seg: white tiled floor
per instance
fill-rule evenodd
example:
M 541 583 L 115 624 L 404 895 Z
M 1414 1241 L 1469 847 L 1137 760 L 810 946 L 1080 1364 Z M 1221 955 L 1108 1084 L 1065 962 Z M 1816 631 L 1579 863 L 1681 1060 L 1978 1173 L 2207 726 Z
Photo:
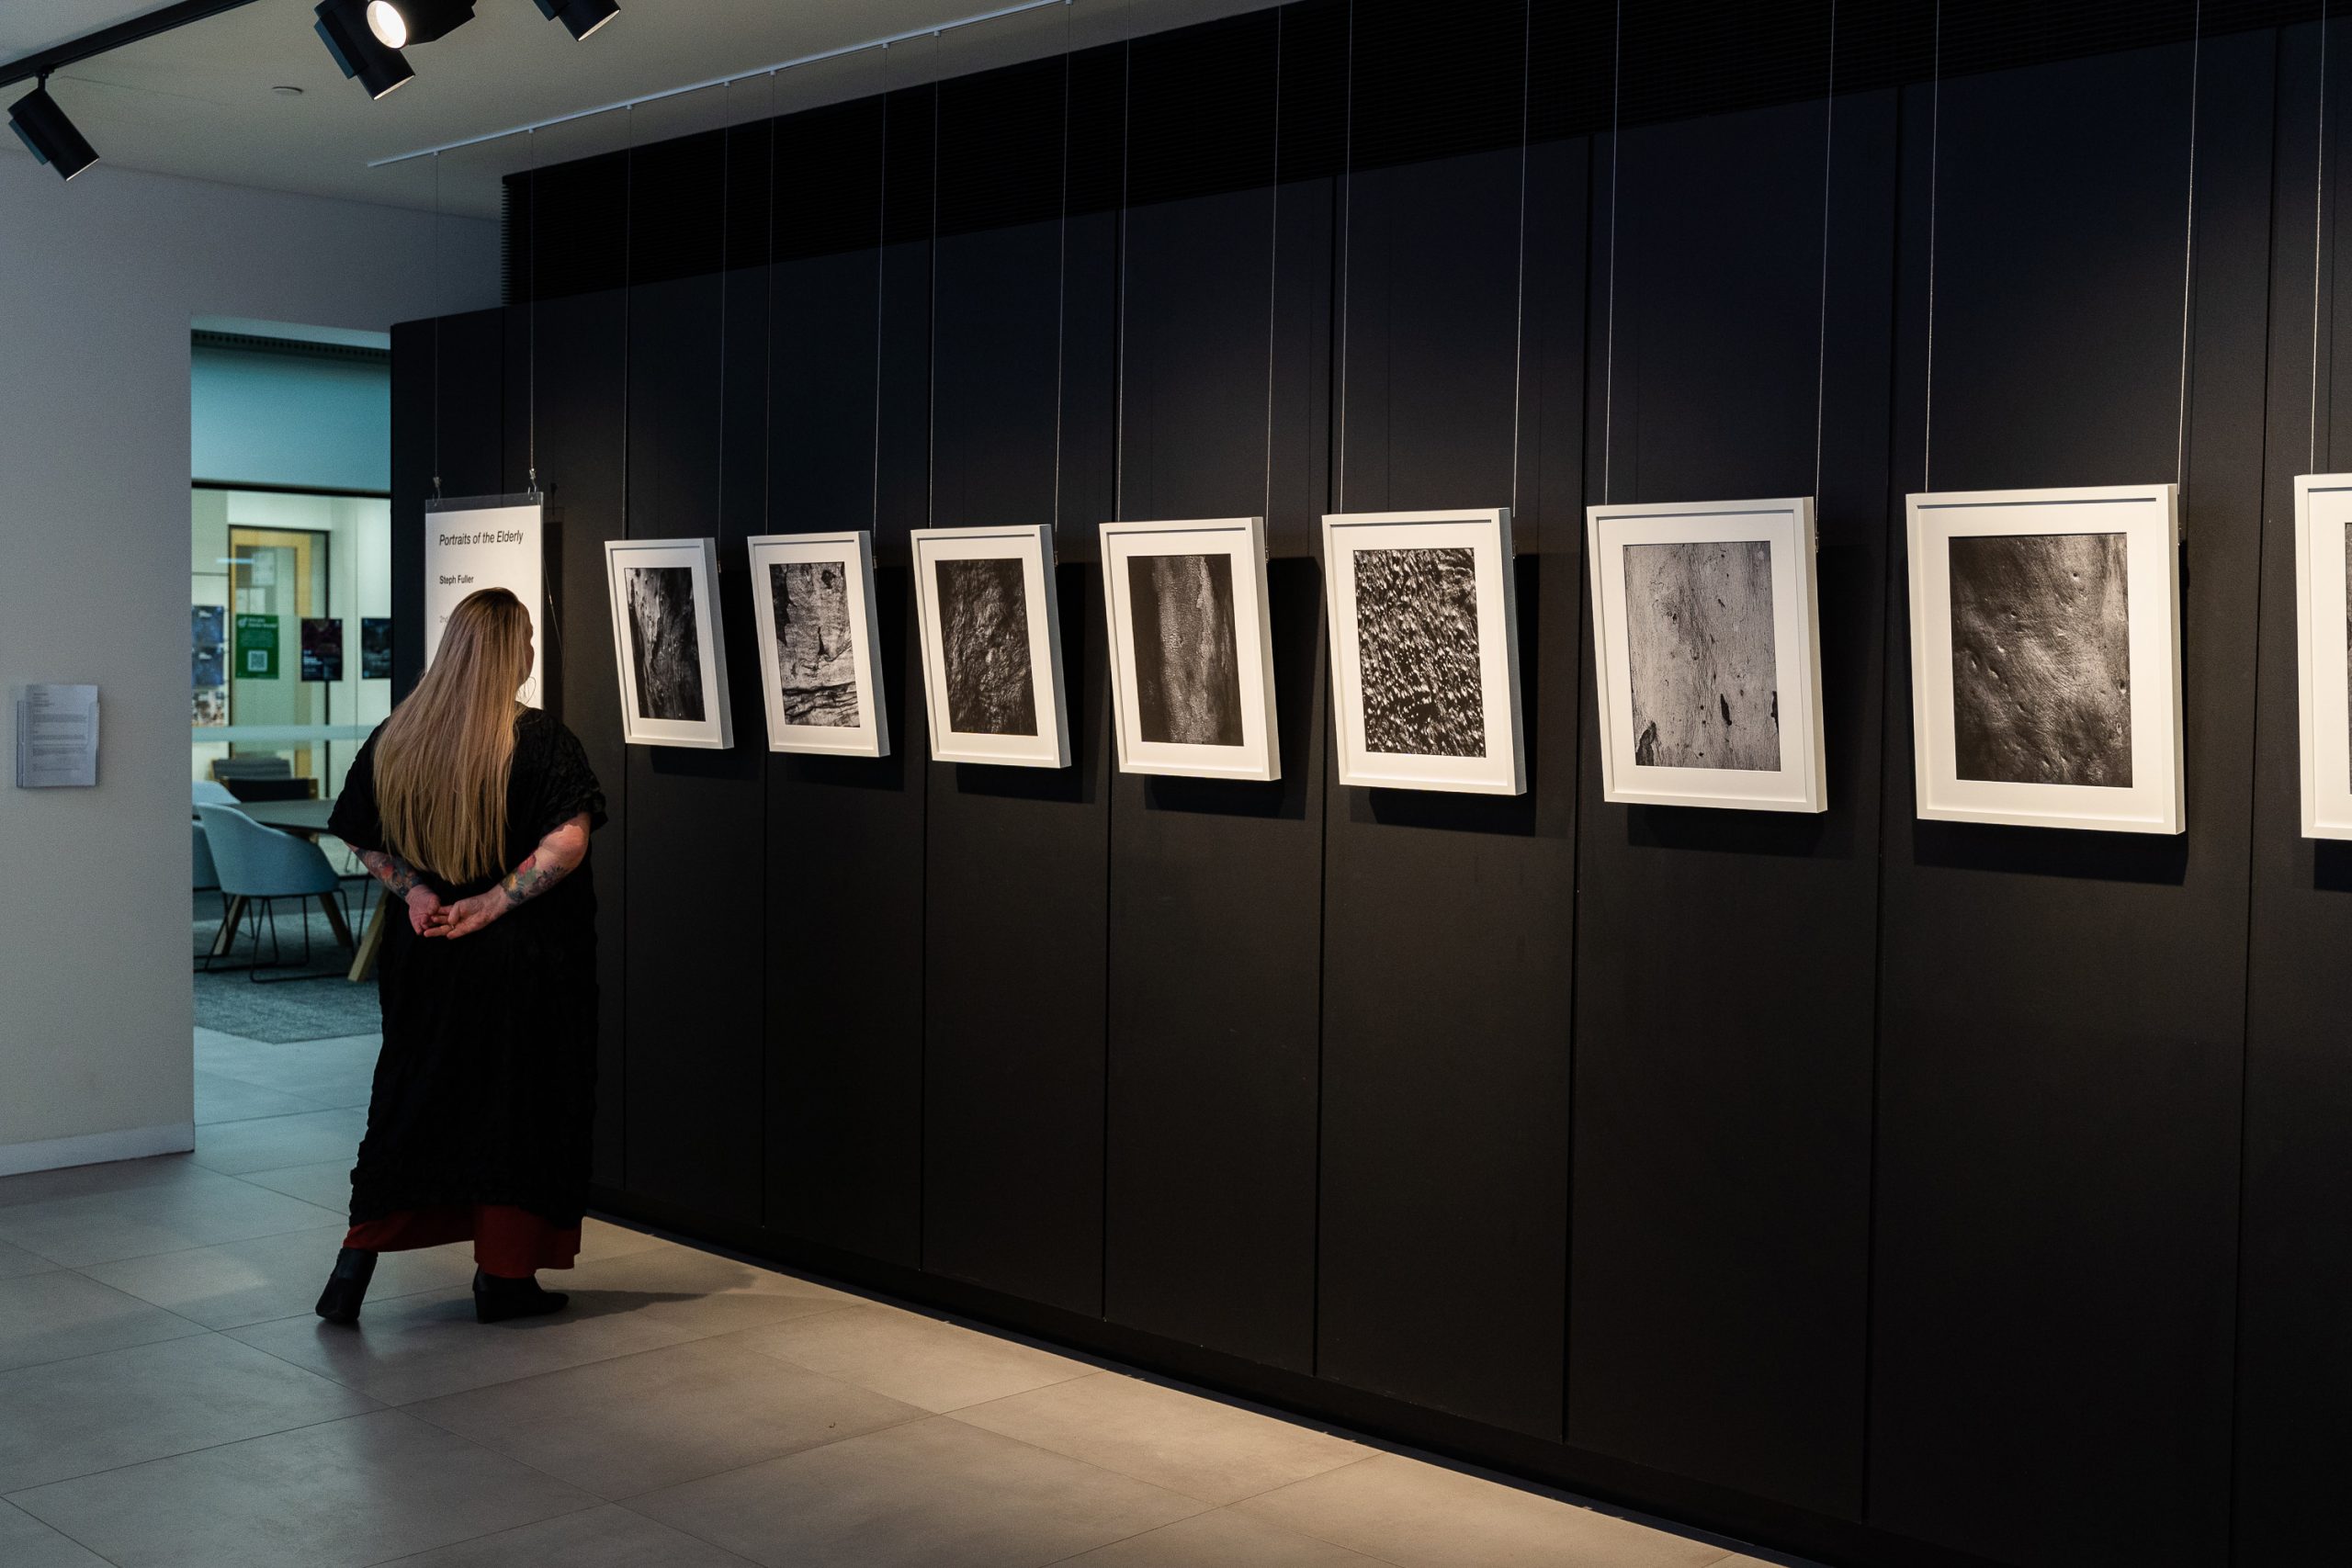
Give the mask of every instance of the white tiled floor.
M 466 1248 L 387 1256 L 358 1329 L 322 1325 L 309 1310 L 336 1248 L 375 1039 L 269 1044 L 198 1032 L 198 1151 L 193 1156 L 0 1179 L 0 1562 L 10 1568 L 350 1568 L 394 1562 L 424 1568 L 711 1568 L 748 1562 L 800 1568 L 1754 1568 L 1724 1544 L 1689 1538 L 594 1220 L 580 1267 L 549 1281 L 575 1292 L 571 1309 L 554 1318 L 485 1328 L 471 1322 Z

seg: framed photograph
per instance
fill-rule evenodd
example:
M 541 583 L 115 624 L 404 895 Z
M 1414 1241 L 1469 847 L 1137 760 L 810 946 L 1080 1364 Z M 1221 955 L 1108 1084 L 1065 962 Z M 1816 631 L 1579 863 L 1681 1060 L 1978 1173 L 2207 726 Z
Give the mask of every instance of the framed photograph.
M 613 540 L 605 545 L 626 743 L 726 750 L 732 746 L 731 719 L 717 592 L 718 560 L 714 539 Z
M 2312 839 L 2352 839 L 2352 593 L 2346 591 L 2352 569 L 2352 475 L 2308 475 L 2296 478 L 2297 639 L 2302 837 Z
M 762 536 L 748 540 L 770 750 L 877 757 L 888 754 L 888 726 L 879 671 L 870 532 Z
M 1070 759 L 1054 575 L 1054 549 L 1050 525 L 1023 527 L 925 529 L 911 534 L 932 756 L 939 761 L 1058 768 L 1069 765 Z
M 1605 799 L 1612 802 L 1802 812 L 1826 811 L 1813 500 L 1798 499 L 1592 507 L 1588 509 L 1594 637 Z
M 1512 795 L 1525 791 L 1510 512 L 1503 509 L 1325 515 L 1323 526 L 1341 784 L 1345 785 Z
M 1911 495 L 1907 502 L 1917 812 L 1922 818 L 2133 832 L 2180 833 L 2185 827 L 2181 697 L 2177 486 L 2164 485 Z
M 1119 765 L 1125 772 L 1265 781 L 1280 777 L 1262 519 L 1252 517 L 1209 521 L 1108 523 L 1101 525 Z

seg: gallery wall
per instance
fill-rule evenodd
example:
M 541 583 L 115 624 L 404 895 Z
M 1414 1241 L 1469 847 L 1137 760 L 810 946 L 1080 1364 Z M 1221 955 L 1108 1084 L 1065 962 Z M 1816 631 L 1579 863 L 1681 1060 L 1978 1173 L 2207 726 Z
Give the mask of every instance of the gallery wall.
M 560 516 L 560 708 L 602 774 L 598 1194 L 612 1211 L 1668 1517 L 1842 1563 L 2302 1563 L 2335 1548 L 2331 1497 L 2352 1454 L 2341 1174 L 2352 1151 L 2351 862 L 2297 837 L 2291 476 L 2331 462 L 2335 335 L 2340 96 L 2323 122 L 2316 6 L 1623 6 L 1305 0 L 1222 22 L 539 170 L 509 182 L 508 307 L 397 331 L 394 479 L 401 616 L 420 616 L 424 495 L 503 493 L 537 474 Z M 1903 499 L 1912 490 L 2183 481 L 2188 833 L 2175 839 L 1922 822 L 1914 818 Z M 1816 494 L 1829 811 L 1815 817 L 1612 805 L 1602 800 L 1582 557 L 1586 504 Z M 1317 521 L 1326 510 L 1513 506 L 1530 791 L 1506 799 L 1340 788 L 1333 772 Z M 1112 763 L 1098 522 L 1266 514 L 1283 777 L 1247 784 L 1123 775 Z M 1075 761 L 1059 772 L 928 761 L 907 565 L 910 527 L 1055 522 Z M 872 526 L 892 753 L 878 761 L 767 754 L 742 559 L 749 535 Z M 739 744 L 718 754 L 622 746 L 600 542 L 716 536 Z

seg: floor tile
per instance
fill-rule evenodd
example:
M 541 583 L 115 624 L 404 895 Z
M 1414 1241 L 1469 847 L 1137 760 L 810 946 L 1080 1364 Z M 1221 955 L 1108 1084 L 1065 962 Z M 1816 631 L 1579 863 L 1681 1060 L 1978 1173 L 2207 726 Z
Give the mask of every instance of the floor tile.
M 74 1271 L 60 1269 L 0 1280 L 0 1370 L 13 1369 L 191 1336 L 203 1331 L 200 1325 Z
M 582 1264 L 662 1248 L 681 1249 L 678 1245 L 663 1238 L 590 1216 L 583 1221 L 579 1261 Z M 557 1271 L 547 1276 L 551 1284 L 560 1285 L 571 1276 Z
M 314 1111 L 327 1108 L 320 1103 L 273 1089 L 199 1068 L 194 1075 L 195 1121 L 199 1127 L 235 1121 Z
M 49 1526 L 0 1499 L 0 1562 L 10 1568 L 107 1568 L 103 1560 Z
M 605 1497 L 619 1498 L 734 1469 L 916 1418 L 926 1414 L 912 1405 L 764 1357 L 724 1340 L 704 1339 L 412 1404 L 408 1412 Z
M 372 1402 L 347 1389 L 217 1335 L 204 1335 L 0 1373 L 0 1494 L 213 1445 L 347 1416 L 373 1407 Z
M 199 1169 L 158 1182 L 0 1208 L 0 1239 L 75 1269 L 119 1259 L 322 1226 L 342 1216 L 230 1177 Z
M 92 1266 L 84 1270 L 89 1277 L 212 1329 L 223 1329 L 311 1313 L 339 1251 L 345 1226 L 333 1224 L 322 1227 Z M 469 1243 L 380 1254 L 367 1298 L 371 1306 L 405 1295 L 469 1284 L 474 1269 Z
M 1106 1371 L 965 1409 L 957 1419 L 1218 1505 L 1236 1501 L 1363 1460 L 1368 1450 L 1352 1441 L 1124 1374 Z
M 1380 1560 L 1223 1509 L 1158 1529 L 1067 1560 L 1068 1568 L 1387 1568 Z
M 1090 1365 L 897 1308 L 862 1302 L 839 1310 L 806 1317 L 738 1337 L 749 1347 L 941 1414 L 1090 1374 L 1097 1370 Z
M 1034 1568 L 1202 1511 L 1192 1499 L 943 1417 L 929 1418 L 635 1498 L 630 1507 L 774 1568 Z
M 306 1314 L 229 1330 L 230 1337 L 391 1404 L 404 1404 L 662 1347 L 696 1337 L 650 1318 L 640 1308 L 614 1298 L 576 1298 L 571 1307 L 552 1316 L 487 1325 L 476 1323 L 469 1289 L 428 1292 L 368 1304 L 356 1326 L 334 1325 Z
M 860 1300 L 830 1287 L 691 1248 L 664 1245 L 580 1263 L 574 1269 L 548 1274 L 544 1282 L 574 1294 L 575 1304 L 595 1311 L 633 1313 L 680 1339 L 729 1333 L 846 1306 Z
M 742 1568 L 748 1560 L 616 1506 L 605 1506 L 401 1559 L 383 1568 Z
M 1722 1546 L 1685 1539 L 1599 1512 L 1420 1461 L 1385 1453 L 1237 1505 L 1236 1512 L 1381 1557 L 1404 1568 L 1702 1568 L 1725 1555 Z
M 7 1280 L 59 1269 L 60 1265 L 37 1254 L 0 1241 L 0 1280 Z
M 348 1214 L 354 1158 L 346 1156 L 316 1163 L 240 1173 L 238 1179 L 341 1214 Z
M 0 1178 L 0 1210 L 131 1189 L 208 1179 L 214 1174 L 197 1167 L 188 1154 L 179 1154 L 61 1168 Z
M 34 1490 L 13 1499 L 28 1512 L 59 1528 L 123 1568 L 353 1568 L 582 1509 L 593 1501 L 575 1489 L 399 1413 L 386 1411 L 188 1453 Z
M 207 1168 L 228 1175 L 340 1159 L 350 1162 L 366 1130 L 365 1112 L 346 1108 L 216 1124 L 198 1129 L 195 1161 Z

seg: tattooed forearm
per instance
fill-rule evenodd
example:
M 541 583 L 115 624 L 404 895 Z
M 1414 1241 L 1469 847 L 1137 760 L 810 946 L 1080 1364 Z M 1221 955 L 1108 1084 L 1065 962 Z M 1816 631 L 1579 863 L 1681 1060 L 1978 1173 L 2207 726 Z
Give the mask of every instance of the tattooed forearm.
M 362 863 L 395 897 L 403 898 L 421 883 L 421 874 L 395 854 L 376 851 L 360 851 L 359 855 Z
M 522 904 L 549 889 L 570 871 L 571 866 L 544 858 L 539 852 L 534 852 L 517 869 L 503 881 L 501 886 L 510 906 Z

